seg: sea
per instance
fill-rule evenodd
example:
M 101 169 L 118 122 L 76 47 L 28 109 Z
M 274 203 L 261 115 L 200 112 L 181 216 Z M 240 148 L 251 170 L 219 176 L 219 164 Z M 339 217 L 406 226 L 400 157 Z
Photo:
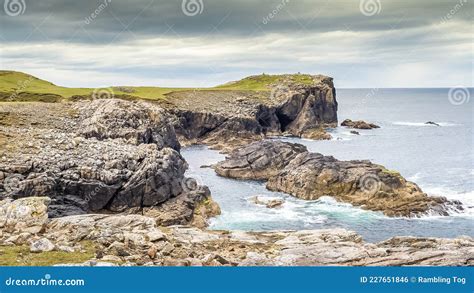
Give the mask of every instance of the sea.
M 453 238 L 464 235 L 474 236 L 474 88 L 440 88 L 418 89 L 341 89 L 337 90 L 338 112 L 339 123 L 345 119 L 363 120 L 380 125 L 379 129 L 357 130 L 361 135 L 350 134 L 350 129 L 341 126 L 327 130 L 334 136 L 332 140 L 318 141 L 296 138 L 273 138 L 303 144 L 311 151 L 333 156 L 340 160 L 366 159 L 401 173 L 405 178 L 418 184 L 426 193 L 462 201 L 464 210 L 460 212 L 450 212 L 449 216 L 439 216 L 428 213 L 418 218 L 390 218 L 379 212 L 364 210 L 347 203 L 339 202 L 328 196 L 312 201 L 302 200 L 283 193 L 270 191 L 265 188 L 265 181 L 237 180 L 217 176 L 211 168 L 200 168 L 223 160 L 225 156 L 204 146 L 193 146 L 182 149 L 182 154 L 190 165 L 186 175 L 209 187 L 213 198 L 221 207 L 222 214 L 210 220 L 210 229 L 240 230 L 249 231 L 296 230 L 343 228 L 358 232 L 367 242 L 378 242 L 394 236 L 412 236 Z M 283 198 L 284 204 L 279 208 L 271 209 L 253 202 L 255 196 L 264 199 Z M 428 120 L 439 125 L 427 124 Z

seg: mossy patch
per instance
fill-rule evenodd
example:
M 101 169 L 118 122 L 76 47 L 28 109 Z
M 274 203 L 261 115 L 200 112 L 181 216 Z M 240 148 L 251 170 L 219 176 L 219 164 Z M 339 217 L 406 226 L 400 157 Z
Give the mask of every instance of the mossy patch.
M 81 241 L 82 251 L 69 252 L 59 251 L 55 251 L 36 253 L 30 252 L 29 247 L 25 245 L 19 246 L 0 246 L 0 266 L 49 266 L 64 263 L 82 263 L 95 257 L 95 244 L 90 241 Z

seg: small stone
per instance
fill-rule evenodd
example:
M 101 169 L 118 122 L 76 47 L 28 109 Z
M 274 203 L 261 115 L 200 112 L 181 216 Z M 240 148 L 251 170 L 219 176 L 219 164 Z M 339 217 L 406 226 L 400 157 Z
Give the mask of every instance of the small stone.
M 147 253 L 148 255 L 151 259 L 155 259 L 157 254 L 157 247 L 153 245 L 148 249 Z
M 153 242 L 156 241 L 166 239 L 166 235 L 160 231 L 156 230 L 155 231 L 149 232 L 147 235 L 149 239 L 149 241 Z

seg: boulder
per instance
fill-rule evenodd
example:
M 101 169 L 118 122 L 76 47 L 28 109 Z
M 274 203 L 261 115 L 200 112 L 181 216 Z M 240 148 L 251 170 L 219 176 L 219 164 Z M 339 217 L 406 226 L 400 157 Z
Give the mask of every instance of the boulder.
M 47 207 L 51 199 L 47 197 L 29 197 L 15 200 L 11 199 L 7 199 L 0 201 L 0 228 L 3 232 L 12 233 L 28 232 L 33 234 L 38 233 L 43 230 L 48 220 Z
M 79 127 L 79 133 L 88 138 L 94 137 L 100 140 L 114 138 L 123 138 L 135 144 L 148 143 L 154 143 L 160 148 L 169 147 L 179 151 L 180 146 L 169 118 L 164 109 L 153 104 L 140 101 L 127 101 L 116 99 L 99 99 L 91 102 L 86 102 L 78 103 L 76 107 L 83 119 Z
M 362 129 L 370 129 L 379 128 L 381 127 L 375 124 L 366 122 L 362 120 L 354 121 L 353 121 L 349 119 L 345 119 L 341 124 L 341 126 L 345 126 L 349 128 Z

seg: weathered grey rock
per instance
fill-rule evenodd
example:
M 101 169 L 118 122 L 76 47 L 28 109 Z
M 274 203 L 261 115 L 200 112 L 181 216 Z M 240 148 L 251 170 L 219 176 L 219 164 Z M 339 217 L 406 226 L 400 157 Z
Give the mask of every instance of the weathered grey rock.
M 163 207 L 158 208 L 163 214 L 160 218 L 173 214 L 180 218 L 175 221 L 186 225 L 185 219 L 192 221 L 195 206 L 210 196 L 209 192 L 196 196 L 186 184 L 190 180 L 183 175 L 188 166 L 178 151 L 179 147 L 173 127 L 166 112 L 156 104 L 112 99 L 101 99 L 92 101 L 82 101 L 75 103 L 20 105 L 14 105 L 8 109 L 14 123 L 8 127 L 0 129 L 0 137 L 4 133 L 12 138 L 8 143 L 8 150 L 0 164 L 2 175 L 0 182 L 0 197 L 19 198 L 46 195 L 52 199 L 49 209 L 49 216 L 56 217 L 104 211 L 122 212 L 133 208 L 135 212 L 145 207 L 159 206 L 173 198 L 185 199 L 185 208 L 176 208 L 176 205 L 169 205 L 173 210 L 168 213 Z M 30 147 L 14 145 L 15 141 L 28 141 Z M 175 210 L 181 210 L 184 214 L 178 214 Z
M 355 121 L 353 121 L 349 119 L 345 119 L 341 124 L 341 126 L 345 126 L 349 128 L 362 129 L 370 129 L 379 128 L 381 127 L 375 124 L 366 122 L 361 120 Z
M 124 138 L 136 144 L 145 143 L 152 143 L 157 144 L 159 148 L 169 147 L 179 151 L 180 147 L 173 128 L 169 120 L 168 116 L 162 108 L 153 104 L 140 101 L 127 101 L 116 99 L 100 99 L 89 102 L 78 103 L 76 107 L 84 118 L 81 123 L 79 132 L 86 137 L 94 137 L 98 139 L 117 138 Z
M 6 233 L 15 233 L 26 232 L 34 234 L 35 233 L 39 233 L 44 227 L 48 220 L 47 207 L 50 201 L 50 199 L 46 197 L 30 197 L 16 200 L 8 199 L 0 201 L 0 230 Z
M 275 140 L 266 140 L 264 141 L 254 142 L 243 148 L 233 151 L 226 160 L 218 163 L 214 166 L 216 173 L 221 176 L 233 178 L 244 179 L 264 180 L 276 175 L 293 159 L 299 154 L 308 151 L 304 145 L 287 143 Z

